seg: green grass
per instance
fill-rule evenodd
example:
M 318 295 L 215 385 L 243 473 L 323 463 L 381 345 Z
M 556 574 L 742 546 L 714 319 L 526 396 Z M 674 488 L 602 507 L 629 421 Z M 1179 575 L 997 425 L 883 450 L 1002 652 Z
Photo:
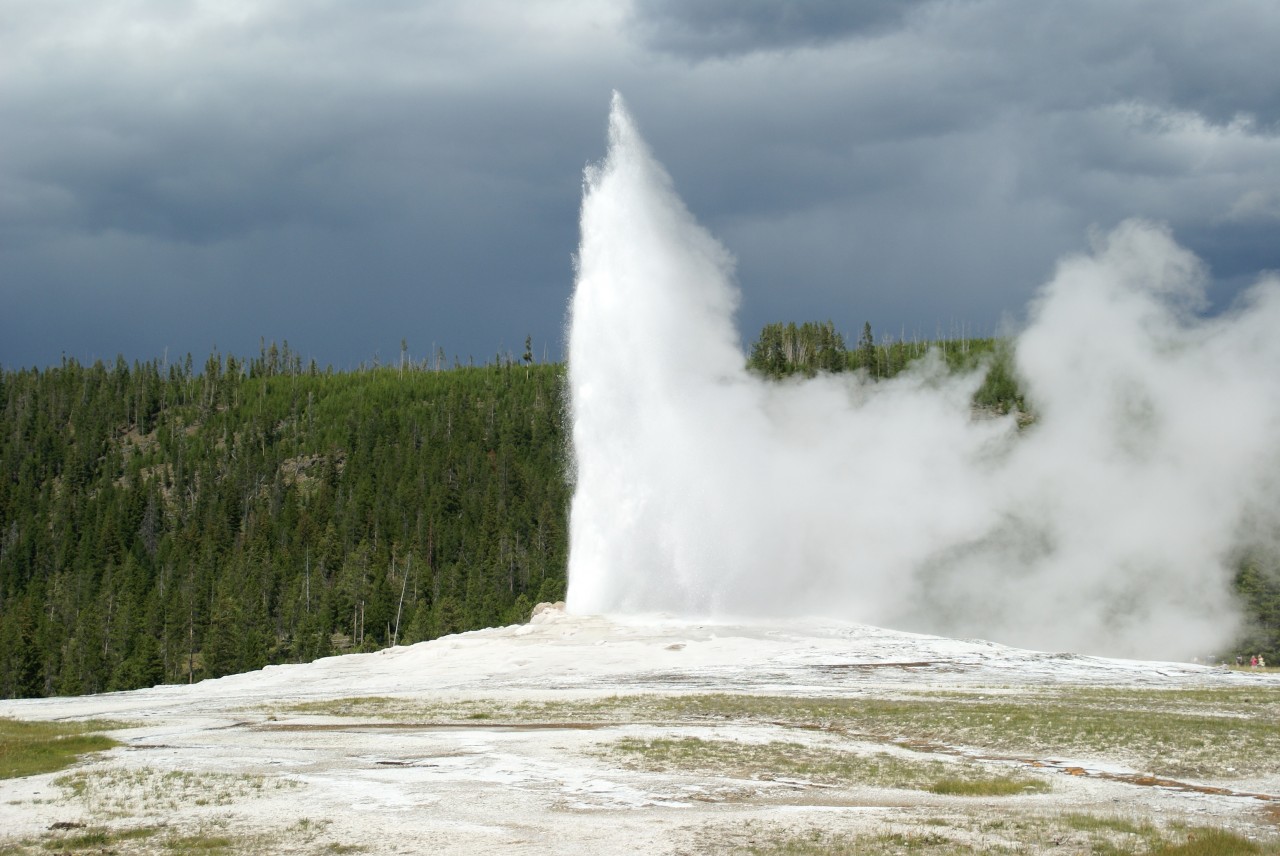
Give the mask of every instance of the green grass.
M 96 732 L 122 727 L 119 722 L 92 721 L 73 723 L 31 722 L 0 718 L 0 779 L 17 778 L 54 772 L 68 767 L 83 755 L 113 748 L 120 743 Z
M 1042 793 L 1050 790 L 1050 786 L 1043 780 L 1014 775 L 1001 775 L 972 778 L 945 777 L 934 782 L 927 788 L 930 792 L 943 795 L 968 796 L 1007 796 L 1028 793 Z
M 1118 833 L 1149 838 L 1159 838 L 1159 831 L 1149 822 L 1138 823 L 1127 818 L 1108 816 L 1101 816 L 1078 813 L 1070 813 L 1062 816 L 1062 822 L 1070 829 L 1094 833 Z
M 43 851 L 57 853 L 75 853 L 79 852 L 106 853 L 116 852 L 115 847 L 125 842 L 147 839 L 157 834 L 158 829 L 150 826 L 119 829 L 111 829 L 103 827 L 96 827 L 48 836 L 39 844 Z M 15 853 L 24 852 L 15 849 Z
M 1163 842 L 1147 852 L 1151 856 L 1241 856 L 1241 854 L 1274 854 L 1280 850 L 1274 845 L 1265 846 L 1225 830 L 1213 828 L 1199 828 L 1190 830 L 1184 840 L 1176 842 Z

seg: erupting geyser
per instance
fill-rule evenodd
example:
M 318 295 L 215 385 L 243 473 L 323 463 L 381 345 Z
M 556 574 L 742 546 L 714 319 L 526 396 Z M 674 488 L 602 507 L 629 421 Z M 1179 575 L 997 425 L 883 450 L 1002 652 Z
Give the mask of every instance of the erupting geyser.
M 1016 342 L 1016 367 L 1038 422 L 1020 432 L 1011 419 L 974 419 L 969 405 L 980 376 L 949 376 L 938 359 L 926 359 L 896 379 L 876 382 L 850 374 L 776 384 L 749 375 L 733 318 L 738 298 L 729 252 L 693 220 L 615 94 L 610 120 L 608 157 L 586 173 L 577 279 L 568 333 L 575 491 L 572 509 L 568 607 L 572 612 L 665 612 L 688 616 L 814 615 L 956 635 L 978 636 L 1033 647 L 1167 658 L 1211 651 L 1239 629 L 1230 583 L 1241 548 L 1275 546 L 1280 472 L 1280 280 L 1266 277 L 1222 317 L 1202 318 L 1203 266 L 1160 226 L 1130 220 L 1096 241 L 1092 255 L 1066 258 L 1032 305 L 1029 323 Z

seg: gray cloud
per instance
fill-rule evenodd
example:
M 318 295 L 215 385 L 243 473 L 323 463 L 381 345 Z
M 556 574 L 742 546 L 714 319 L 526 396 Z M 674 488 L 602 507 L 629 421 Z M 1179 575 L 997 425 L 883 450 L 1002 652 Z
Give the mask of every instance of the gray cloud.
M 633 8 L 632 25 L 643 42 L 651 49 L 690 59 L 736 56 L 761 51 L 825 45 L 845 40 L 861 34 L 875 34 L 899 24 L 917 3 L 898 0 L 868 0 L 854 4 L 837 0 L 793 0 L 789 2 L 771 2 L 767 0 L 637 0 Z
M 1218 307 L 1261 268 L 1280 268 L 1280 78 L 1270 54 L 1280 38 L 1280 12 L 1257 2 L 1025 4 L 1004 0 L 836 5 L 639 2 L 632 7 L 564 0 L 548 3 L 216 4 L 67 0 L 32 5 L 0 1 L 0 267 L 0 363 L 47 364 L 60 355 L 146 358 L 170 351 L 255 350 L 259 337 L 283 339 L 339 367 L 397 351 L 401 337 L 424 356 L 434 341 L 464 359 L 520 347 L 530 333 L 557 357 L 571 281 L 582 167 L 602 155 L 608 92 L 619 87 L 691 209 L 738 255 L 744 337 L 771 320 L 831 317 L 849 333 L 868 320 L 885 332 L 931 335 L 957 322 L 988 331 L 1021 308 L 1063 253 L 1084 248 L 1088 229 L 1139 216 L 1170 223 L 1176 238 L 1210 263 Z

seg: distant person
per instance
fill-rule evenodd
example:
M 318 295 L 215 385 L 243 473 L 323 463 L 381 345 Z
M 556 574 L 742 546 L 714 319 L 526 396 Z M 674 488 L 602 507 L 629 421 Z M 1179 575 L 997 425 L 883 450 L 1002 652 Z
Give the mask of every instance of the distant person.
M 1243 659 L 1242 655 L 1237 655 L 1235 659 L 1236 659 L 1236 667 L 1242 667 L 1243 663 Z
M 1264 655 L 1259 654 L 1257 658 L 1259 668 L 1264 668 L 1266 667 Z
M 1252 655 L 1250 663 L 1251 668 L 1257 668 L 1258 664 L 1258 659 L 1257 655 Z

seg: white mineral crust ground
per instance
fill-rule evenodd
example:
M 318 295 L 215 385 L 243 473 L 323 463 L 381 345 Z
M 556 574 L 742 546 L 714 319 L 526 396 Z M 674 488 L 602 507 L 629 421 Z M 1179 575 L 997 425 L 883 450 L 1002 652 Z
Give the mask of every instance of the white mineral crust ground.
M 692 853 L 705 830 L 748 822 L 873 831 L 896 817 L 961 810 L 1102 811 L 1169 812 L 1197 824 L 1229 824 L 1260 808 L 1256 799 L 1144 787 L 1100 778 L 1053 773 L 1053 792 L 988 800 L 873 788 L 839 790 L 783 781 L 732 782 L 688 773 L 656 773 L 625 769 L 598 750 L 621 738 L 671 734 L 747 740 L 823 741 L 826 735 L 749 722 L 672 726 L 657 722 L 623 722 L 597 728 L 529 727 L 481 720 L 445 726 L 289 712 L 296 703 L 365 696 L 401 698 L 423 703 L 476 699 L 504 703 L 589 700 L 620 695 L 705 693 L 876 698 L 911 692 L 981 687 L 1007 692 L 1030 687 L 1070 685 L 1139 688 L 1276 686 L 1276 677 L 1177 663 L 1145 662 L 1032 652 L 976 640 L 962 641 L 831 622 L 728 624 L 573 616 L 549 610 L 527 624 L 472 632 L 376 653 L 340 656 L 197 683 L 83 697 L 0 701 L 0 716 L 44 720 L 108 718 L 137 726 L 113 734 L 126 745 L 81 762 L 72 772 L 139 770 L 259 776 L 266 785 L 221 804 L 132 809 L 126 822 L 197 828 L 215 822 L 230 835 L 282 832 L 304 820 L 324 834 L 292 852 L 321 852 L 323 841 L 361 846 L 366 853 Z M 100 821 L 53 781 L 64 773 L 0 781 L 0 844 L 45 835 L 52 823 Z M 1254 792 L 1280 793 L 1280 778 L 1245 782 Z M 1113 758 L 1070 760 L 1091 770 L 1117 769 Z M 293 835 L 274 838 L 277 852 L 291 852 Z

